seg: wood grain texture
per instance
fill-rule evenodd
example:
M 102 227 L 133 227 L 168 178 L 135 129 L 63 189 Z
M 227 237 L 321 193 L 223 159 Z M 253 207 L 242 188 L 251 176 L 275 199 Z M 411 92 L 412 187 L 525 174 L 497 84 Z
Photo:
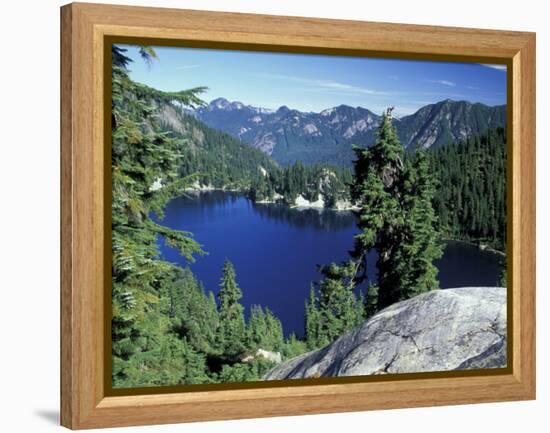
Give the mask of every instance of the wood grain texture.
M 65 5 L 61 11 L 61 99 L 61 420 L 62 425 L 73 429 L 318 413 L 530 399 L 535 398 L 535 35 L 530 33 L 333 20 L 86 4 Z M 513 370 L 511 374 L 322 385 L 295 386 L 116 397 L 107 397 L 104 387 L 104 302 L 111 302 L 104 298 L 104 236 L 110 236 L 110 227 L 106 227 L 104 216 L 111 208 L 104 203 L 104 111 L 103 88 L 103 57 L 105 36 L 152 38 L 175 44 L 213 44 L 271 50 L 455 60 L 499 62 L 511 66 L 509 93 L 510 116 L 508 135 L 513 143 L 509 165 L 511 175 L 508 187 L 511 283 L 514 303 L 509 306 L 513 338 L 512 348 Z
M 536 81 L 535 56 L 535 40 L 533 36 L 526 44 L 518 54 L 519 92 L 518 108 L 514 104 L 513 109 L 519 108 L 519 118 L 514 127 L 519 129 L 517 145 L 521 154 L 519 171 L 520 207 L 522 213 L 518 219 L 519 232 L 515 239 L 520 260 L 517 287 L 519 292 L 513 307 L 520 309 L 520 317 L 517 327 L 514 327 L 514 339 L 518 344 L 517 350 L 521 355 L 519 356 L 517 378 L 522 384 L 527 392 L 534 398 L 536 386 L 535 375 L 535 332 L 536 312 L 535 303 L 536 295 L 535 291 L 536 265 L 535 255 L 536 231 L 536 209 L 535 205 L 536 185 L 536 102 L 535 85 Z
M 61 295 L 61 367 L 60 378 L 61 400 L 60 404 L 61 424 L 71 428 L 72 422 L 70 415 L 73 411 L 73 401 L 76 396 L 73 380 L 72 367 L 73 350 L 72 343 L 73 328 L 72 315 L 72 200 L 72 118 L 72 12 L 71 8 L 62 8 L 61 13 L 61 25 L 62 29 L 61 48 L 61 80 L 60 84 L 61 96 L 61 177 L 61 228 L 60 232 L 61 258 Z

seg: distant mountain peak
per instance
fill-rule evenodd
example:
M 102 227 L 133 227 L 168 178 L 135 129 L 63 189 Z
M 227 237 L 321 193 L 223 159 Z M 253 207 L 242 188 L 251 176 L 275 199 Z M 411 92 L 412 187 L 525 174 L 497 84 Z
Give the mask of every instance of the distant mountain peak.
M 220 98 L 213 99 L 209 104 L 210 109 L 211 108 L 222 109 L 226 109 L 230 104 L 230 102 L 226 99 L 222 97 L 218 97 Z
M 200 108 L 195 111 L 195 116 L 212 128 L 227 132 L 242 141 L 269 154 L 281 164 L 289 164 L 299 160 L 305 163 L 327 162 L 339 165 L 348 165 L 353 158 L 352 145 L 369 146 L 376 140 L 376 130 L 380 122 L 381 116 L 363 107 L 354 107 L 344 104 L 325 109 L 320 112 L 304 112 L 282 105 L 276 111 L 250 106 L 237 101 L 230 102 L 224 97 L 211 100 L 208 108 Z M 503 127 L 506 122 L 506 105 L 491 107 L 484 104 L 446 99 L 422 107 L 412 114 L 395 118 L 395 125 L 401 143 L 407 148 L 419 144 L 425 148 L 441 146 L 462 140 L 470 136 L 480 134 L 489 128 Z
M 248 106 L 239 101 L 230 101 L 222 97 L 214 99 L 210 102 L 209 107 L 210 109 L 227 110 L 240 110 L 246 108 L 253 108 Z
M 240 110 L 247 111 L 259 114 L 266 114 L 273 113 L 274 110 L 266 108 L 247 105 L 239 101 L 230 101 L 223 97 L 219 97 L 212 100 L 208 105 L 208 110 L 213 111 L 213 110 L 224 111 L 236 111 Z
M 246 106 L 244 104 L 238 101 L 233 101 L 235 102 L 231 102 L 230 106 L 235 109 L 242 109 Z
M 322 110 L 319 114 L 322 116 L 329 116 L 336 112 L 337 108 L 338 107 L 331 107 L 333 108 L 329 108 Z

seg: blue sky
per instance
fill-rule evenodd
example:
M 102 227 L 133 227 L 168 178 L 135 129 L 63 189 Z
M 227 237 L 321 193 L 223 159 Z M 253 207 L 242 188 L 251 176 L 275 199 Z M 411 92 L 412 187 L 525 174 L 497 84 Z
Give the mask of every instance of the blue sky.
M 127 55 L 135 61 L 129 66 L 132 79 L 158 89 L 176 91 L 198 86 L 206 86 L 210 89 L 201 97 L 208 102 L 218 97 L 260 107 L 275 109 L 283 105 L 303 111 L 318 111 L 342 104 L 367 108 L 380 114 L 387 106 L 395 106 L 396 115 L 411 114 L 424 105 L 447 99 L 481 102 L 492 106 L 506 103 L 506 71 L 503 66 L 465 63 L 376 59 L 357 57 L 329 56 L 181 48 L 155 47 L 159 59 L 149 66 L 142 61 L 136 48 L 129 46 L 120 46 L 128 49 Z

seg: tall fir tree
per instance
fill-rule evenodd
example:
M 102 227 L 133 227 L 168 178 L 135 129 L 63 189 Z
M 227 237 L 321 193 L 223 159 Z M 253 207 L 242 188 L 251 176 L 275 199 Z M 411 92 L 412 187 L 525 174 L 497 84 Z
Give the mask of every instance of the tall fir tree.
M 406 216 L 405 222 L 400 234 L 400 240 L 397 246 L 397 256 L 396 271 L 403 274 L 400 283 L 402 287 L 399 300 L 410 298 L 424 292 L 438 288 L 437 271 L 434 261 L 442 256 L 442 248 L 439 233 L 436 229 L 438 222 L 433 203 L 435 191 L 435 180 L 430 167 L 426 149 L 418 148 L 412 157 L 406 161 L 403 201 L 403 205 Z
M 399 273 L 395 272 L 396 247 L 399 241 L 400 232 L 405 220 L 400 201 L 402 197 L 402 180 L 405 167 L 403 147 L 399 141 L 391 120 L 391 113 L 389 109 L 383 116 L 378 132 L 377 142 L 370 148 L 355 148 L 356 159 L 354 163 L 355 175 L 351 190 L 352 197 L 359 206 L 358 214 L 358 227 L 361 231 L 355 238 L 355 247 L 352 254 L 362 272 L 362 278 L 366 277 L 368 251 L 377 249 L 378 289 L 377 309 L 393 303 L 399 297 L 400 283 Z
M 369 250 L 377 250 L 377 298 L 374 305 L 372 294 L 367 294 L 368 310 L 373 311 L 381 309 L 395 302 L 435 288 L 438 284 L 436 277 L 437 271 L 432 262 L 441 255 L 435 213 L 433 208 L 434 182 L 425 153 L 421 150 L 409 160 L 405 156 L 403 148 L 392 125 L 391 110 L 383 115 L 376 143 L 369 149 L 354 148 L 357 158 L 354 162 L 355 174 L 351 192 L 353 198 L 359 206 L 358 217 L 358 226 L 361 231 L 355 238 L 355 247 L 352 255 L 361 271 L 358 279 L 366 279 L 366 262 Z
M 305 303 L 305 337 L 308 348 L 311 350 L 331 342 L 324 336 L 322 320 L 318 305 L 318 301 L 313 284 L 310 289 L 310 294 Z
M 219 293 L 218 292 L 219 308 L 219 317 L 218 340 L 221 351 L 224 355 L 231 358 L 240 355 L 245 351 L 246 345 L 246 331 L 243 306 L 239 302 L 243 294 L 236 281 L 236 275 L 233 264 L 227 259 L 224 264 Z
M 406 164 L 404 151 L 391 122 L 391 110 L 383 115 L 376 143 L 370 148 L 354 148 L 357 157 L 354 163 L 354 178 L 351 187 L 351 197 L 360 208 L 357 212 L 359 233 L 355 237 L 355 246 L 352 254 L 352 259 L 339 265 L 333 264 L 321 268 L 323 278 L 319 284 L 318 296 L 312 293 L 306 307 L 306 339 L 310 347 L 318 347 L 332 341 L 346 331 L 361 323 L 367 312 L 371 313 L 396 301 L 406 295 L 402 288 L 405 283 L 411 270 L 407 268 L 407 262 L 413 259 L 407 255 L 414 254 L 415 250 L 402 243 L 406 230 L 407 219 L 411 217 L 405 208 L 407 200 L 409 206 L 414 207 L 416 201 L 405 188 L 407 176 L 412 175 L 406 171 L 411 166 Z M 377 249 L 378 284 L 369 288 L 366 299 L 362 296 L 358 300 L 354 292 L 355 288 L 369 277 L 367 273 L 368 252 Z M 418 275 L 419 280 L 426 275 Z

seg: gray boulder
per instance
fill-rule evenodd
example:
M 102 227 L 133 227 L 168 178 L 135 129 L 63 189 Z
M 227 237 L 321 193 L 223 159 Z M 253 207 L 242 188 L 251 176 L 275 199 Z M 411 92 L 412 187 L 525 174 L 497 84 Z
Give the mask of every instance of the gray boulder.
M 506 366 L 506 289 L 497 287 L 466 287 L 432 291 L 395 304 L 379 312 L 359 327 L 347 333 L 326 347 L 291 359 L 276 367 L 266 374 L 264 380 L 273 380 L 335 376 L 351 376 L 396 373 L 427 372 L 482 368 L 497 368 Z

